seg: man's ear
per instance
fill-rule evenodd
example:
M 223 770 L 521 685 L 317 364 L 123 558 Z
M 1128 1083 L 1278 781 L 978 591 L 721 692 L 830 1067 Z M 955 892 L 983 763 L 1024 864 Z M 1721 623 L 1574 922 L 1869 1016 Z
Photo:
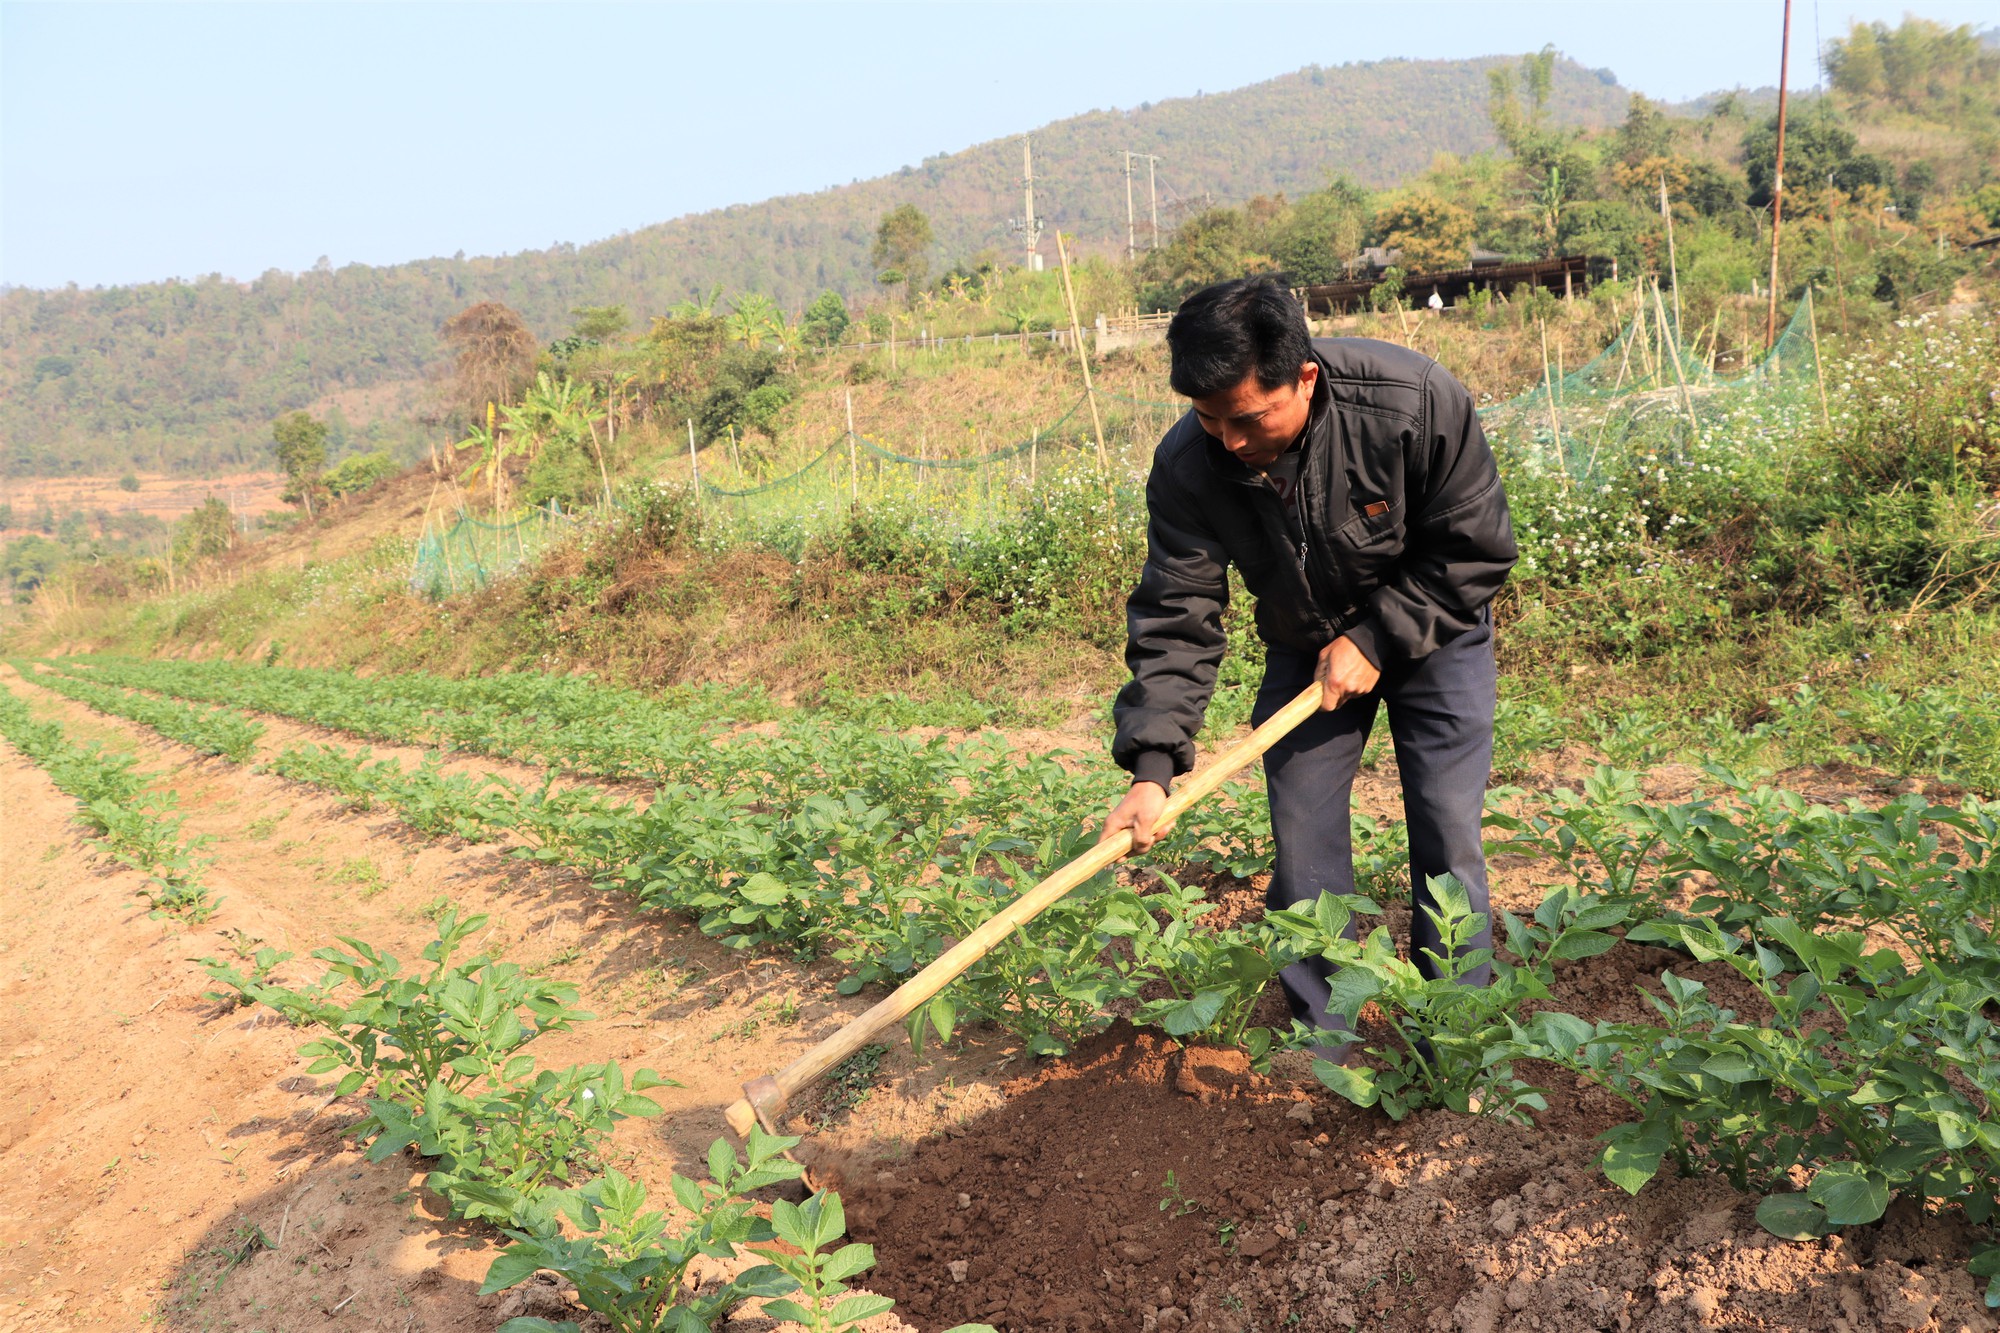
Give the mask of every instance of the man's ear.
M 1316 360 L 1310 360 L 1302 364 L 1299 377 L 1299 383 L 1302 390 L 1309 395 L 1314 391 L 1318 379 L 1319 365 Z

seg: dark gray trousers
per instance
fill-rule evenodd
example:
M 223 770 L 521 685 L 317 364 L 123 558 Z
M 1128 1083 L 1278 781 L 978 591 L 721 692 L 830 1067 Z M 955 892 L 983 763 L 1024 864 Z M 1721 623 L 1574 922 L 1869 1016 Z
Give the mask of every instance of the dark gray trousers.
M 1438 972 L 1423 951 L 1442 952 L 1435 925 L 1424 909 L 1433 905 L 1426 878 L 1450 874 L 1466 889 L 1473 912 L 1489 915 L 1489 927 L 1471 947 L 1491 947 L 1490 912 L 1481 823 L 1491 763 L 1497 679 L 1489 611 L 1478 627 L 1418 662 L 1385 670 L 1375 693 L 1308 720 L 1267 753 L 1264 760 L 1276 849 L 1275 868 L 1266 899 L 1273 909 L 1315 899 L 1323 892 L 1354 893 L 1349 795 L 1379 705 L 1385 704 L 1402 784 L 1409 837 L 1413 900 L 1410 955 L 1429 976 Z M 1327 1012 L 1329 963 L 1316 957 L 1290 965 L 1279 974 L 1296 1018 L 1345 1041 L 1346 1020 Z M 1316 657 L 1287 650 L 1271 649 L 1252 720 L 1261 723 L 1312 681 Z M 1466 984 L 1487 984 L 1490 967 L 1466 976 Z

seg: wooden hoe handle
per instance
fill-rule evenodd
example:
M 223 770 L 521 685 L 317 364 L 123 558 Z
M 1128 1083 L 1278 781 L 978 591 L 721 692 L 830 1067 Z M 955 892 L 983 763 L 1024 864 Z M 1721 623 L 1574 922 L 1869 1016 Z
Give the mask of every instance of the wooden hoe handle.
M 1122 831 L 1061 867 L 1000 911 L 872 1007 L 775 1074 L 756 1077 L 743 1085 L 744 1097 L 726 1108 L 727 1123 L 739 1135 L 747 1135 L 755 1123 L 776 1134 L 778 1118 L 793 1095 L 917 1010 L 1018 927 L 1132 851 L 1131 833 Z M 1317 680 L 1251 734 L 1222 752 L 1211 764 L 1189 776 L 1168 799 L 1154 829 L 1164 833 L 1191 806 L 1214 791 L 1320 709 L 1322 687 Z

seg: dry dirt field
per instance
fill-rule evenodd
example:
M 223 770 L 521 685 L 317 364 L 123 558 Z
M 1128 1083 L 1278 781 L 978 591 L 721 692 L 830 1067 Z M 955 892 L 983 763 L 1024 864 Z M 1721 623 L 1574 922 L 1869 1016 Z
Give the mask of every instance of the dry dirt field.
M 136 492 L 121 489 L 115 476 L 55 478 L 9 478 L 0 483 L 0 503 L 12 505 L 16 526 L 0 530 L 0 538 L 26 533 L 25 520 L 46 505 L 58 518 L 71 513 L 89 513 L 100 509 L 113 513 L 142 513 L 171 523 L 199 506 L 210 494 L 225 499 L 234 511 L 254 517 L 287 508 L 279 498 L 284 483 L 280 474 L 265 472 L 250 472 L 207 478 L 185 478 L 152 473 L 135 474 L 140 486 Z
M 669 1169 L 695 1170 L 742 1078 L 782 1065 L 875 998 L 838 996 L 833 972 L 729 951 L 678 919 L 635 913 L 569 873 L 507 858 L 504 848 L 421 838 L 383 811 L 355 814 L 315 789 L 189 752 L 7 674 L 6 683 L 77 736 L 135 749 L 171 777 L 193 830 L 211 835 L 221 910 L 201 928 L 151 918 L 135 903 L 135 875 L 93 861 L 56 789 L 14 752 L 0 746 L 0 1062 L 0 1333 L 76 1329 L 465 1331 L 549 1307 L 476 1292 L 498 1236 L 444 1217 L 411 1156 L 370 1165 L 340 1134 L 357 1113 L 294 1055 L 301 1036 L 273 1018 L 211 1000 L 197 960 L 251 938 L 306 954 L 344 934 L 415 957 L 445 901 L 491 916 L 479 947 L 577 986 L 597 1021 L 536 1044 L 543 1063 L 614 1058 L 673 1077 L 660 1120 L 627 1120 L 615 1140 L 620 1167 L 661 1186 Z M 846 1194 L 851 1231 L 879 1255 L 862 1285 L 899 1303 L 870 1328 L 940 1330 L 974 1319 L 1008 1330 L 1437 1330 L 1988 1330 L 1996 1327 L 1963 1267 L 1970 1239 L 1959 1223 L 1908 1210 L 1825 1242 L 1783 1243 L 1760 1232 L 1749 1200 L 1718 1179 L 1661 1179 L 1631 1199 L 1591 1168 L 1592 1135 L 1617 1119 L 1616 1108 L 1557 1081 L 1533 1129 L 1432 1112 L 1396 1123 L 1325 1093 L 1296 1056 L 1257 1076 L 1233 1053 L 1186 1049 L 1120 1022 L 1064 1060 L 1036 1061 L 990 1031 L 917 1059 L 898 1041 L 857 1106 L 812 1099 L 797 1107 L 802 1158 Z M 1671 956 L 1627 947 L 1561 972 L 1558 1002 L 1578 1013 L 1635 1016 Z M 1516 859 L 1496 866 L 1495 901 L 1519 911 L 1538 900 L 1539 868 Z M 1364 775 L 1358 803 L 1379 816 L 1397 812 L 1393 775 Z M 265 753 L 325 732 L 266 717 Z M 1749 1008 L 1733 975 L 1674 963 Z M 1261 885 L 1221 881 L 1230 912 L 1251 908 Z M 728 1326 L 740 1333 L 777 1327 L 747 1307 Z M 1663 769 L 1657 795 L 1679 794 L 1690 775 Z

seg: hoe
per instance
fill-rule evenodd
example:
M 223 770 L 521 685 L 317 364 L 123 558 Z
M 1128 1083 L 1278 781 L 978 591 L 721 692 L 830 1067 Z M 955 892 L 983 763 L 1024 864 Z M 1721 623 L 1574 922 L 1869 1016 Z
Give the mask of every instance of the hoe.
M 1066 864 L 1019 897 L 860 1016 L 779 1071 L 750 1080 L 743 1085 L 744 1097 L 726 1108 L 728 1126 L 741 1137 L 759 1123 L 767 1132 L 779 1133 L 778 1120 L 794 1095 L 922 1006 L 1014 930 L 1130 852 L 1131 834 L 1119 833 Z M 1319 709 L 1323 688 L 1316 681 L 1248 736 L 1222 752 L 1209 765 L 1190 776 L 1167 800 L 1155 831 L 1166 832 L 1185 811 L 1269 749 Z

